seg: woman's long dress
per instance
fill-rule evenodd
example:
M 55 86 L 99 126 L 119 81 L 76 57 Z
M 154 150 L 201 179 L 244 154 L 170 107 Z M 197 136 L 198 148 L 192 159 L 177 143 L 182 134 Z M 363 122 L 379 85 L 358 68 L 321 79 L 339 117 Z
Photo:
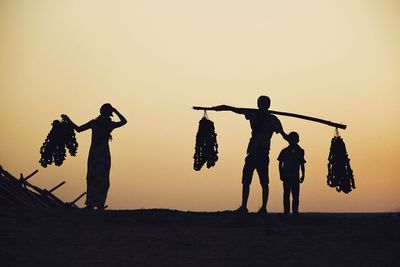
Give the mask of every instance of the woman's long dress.
M 113 128 L 113 123 L 110 118 L 105 118 L 99 117 L 90 122 L 90 127 L 92 130 L 92 134 L 91 145 L 89 153 L 87 171 L 87 194 L 86 205 L 90 207 L 94 207 L 102 208 L 104 207 L 108 191 L 110 185 L 109 176 L 111 165 L 111 158 L 109 146 L 110 135 Z

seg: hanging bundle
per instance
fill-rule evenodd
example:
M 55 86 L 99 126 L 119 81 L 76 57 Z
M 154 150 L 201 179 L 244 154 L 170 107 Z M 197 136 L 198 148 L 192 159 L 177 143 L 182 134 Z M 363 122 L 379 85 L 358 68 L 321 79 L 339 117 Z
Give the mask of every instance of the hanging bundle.
M 350 162 L 343 139 L 339 135 L 337 127 L 336 129 L 336 133 L 331 142 L 330 152 L 328 160 L 328 169 L 327 184 L 331 187 L 335 187 L 338 192 L 350 193 L 355 187 L 355 183 L 352 168 L 351 170 Z
M 66 149 L 68 149 L 70 155 L 75 156 L 77 151 L 78 145 L 76 140 L 74 128 L 70 122 L 63 119 L 61 120 L 54 120 L 52 124 L 52 128 L 47 137 L 40 150 L 41 158 L 39 162 L 45 168 L 53 163 L 57 166 L 61 166 L 66 156 Z
M 214 124 L 211 120 L 208 119 L 205 112 L 204 116 L 199 122 L 199 126 L 198 131 L 196 137 L 195 151 L 194 158 L 194 170 L 199 171 L 206 162 L 207 164 L 207 168 L 213 167 L 218 159 L 218 147 Z

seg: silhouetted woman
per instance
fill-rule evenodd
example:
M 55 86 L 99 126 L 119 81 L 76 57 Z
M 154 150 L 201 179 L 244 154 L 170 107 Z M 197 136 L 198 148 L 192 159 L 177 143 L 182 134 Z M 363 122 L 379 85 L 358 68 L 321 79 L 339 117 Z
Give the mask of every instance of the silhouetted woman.
M 91 143 L 88 160 L 87 175 L 87 196 L 86 203 L 87 209 L 102 210 L 104 207 L 110 183 L 109 180 L 109 176 L 111 164 L 111 159 L 109 145 L 109 141 L 111 138 L 111 133 L 114 129 L 125 125 L 127 121 L 124 116 L 111 106 L 111 104 L 106 103 L 101 106 L 100 110 L 100 114 L 101 115 L 85 124 L 78 126 L 70 120 L 68 116 L 63 115 L 63 118 L 71 122 L 78 133 L 92 128 L 92 134 Z M 120 120 L 118 123 L 111 120 L 114 112 L 118 116 Z

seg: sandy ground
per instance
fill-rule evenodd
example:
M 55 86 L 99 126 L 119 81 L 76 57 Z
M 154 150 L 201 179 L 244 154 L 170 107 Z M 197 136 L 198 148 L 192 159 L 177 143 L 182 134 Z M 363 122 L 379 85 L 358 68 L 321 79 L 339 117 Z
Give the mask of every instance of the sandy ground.
M 143 210 L 92 212 L 81 210 L 54 210 L 38 211 L 3 208 L 0 211 L 0 266 L 297 266 L 301 264 L 307 266 L 400 266 L 400 214 L 341 214 L 307 213 L 297 217 L 272 214 L 261 216 L 255 214 L 241 215 L 230 212 L 206 213 L 197 213 L 166 210 Z

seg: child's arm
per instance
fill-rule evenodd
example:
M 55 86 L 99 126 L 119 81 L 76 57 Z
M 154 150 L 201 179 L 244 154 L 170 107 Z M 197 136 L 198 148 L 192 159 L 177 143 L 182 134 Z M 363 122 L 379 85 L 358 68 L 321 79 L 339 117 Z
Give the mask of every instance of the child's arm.
M 304 181 L 305 177 L 305 166 L 303 162 L 300 166 L 301 168 L 301 176 L 299 180 L 300 184 L 301 183 Z

